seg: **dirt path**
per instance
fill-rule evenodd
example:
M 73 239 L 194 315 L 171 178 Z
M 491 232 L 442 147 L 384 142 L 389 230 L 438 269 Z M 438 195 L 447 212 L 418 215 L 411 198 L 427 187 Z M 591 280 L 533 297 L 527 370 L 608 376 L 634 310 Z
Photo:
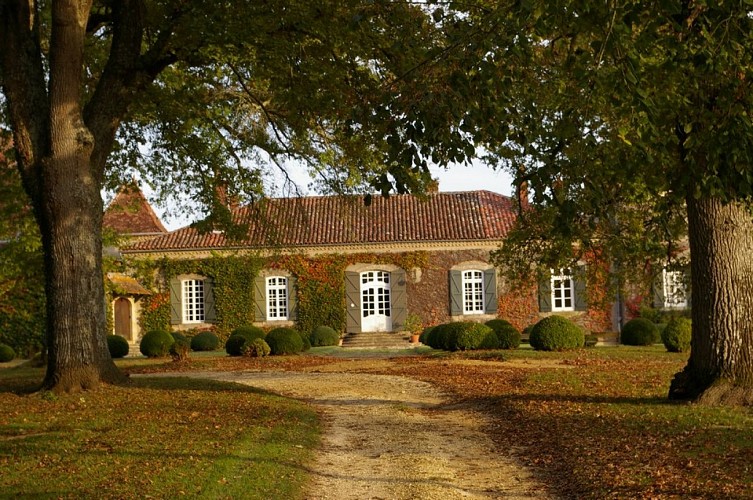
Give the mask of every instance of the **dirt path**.
M 315 499 L 390 499 L 515 498 L 547 498 L 546 492 L 523 467 L 494 447 L 484 433 L 482 416 L 466 408 L 447 406 L 447 400 L 430 384 L 401 377 L 358 373 L 247 372 L 233 373 L 215 373 L 193 374 L 247 384 L 310 402 L 322 412 L 325 425 L 322 450 L 312 468 L 314 481 L 306 498 Z

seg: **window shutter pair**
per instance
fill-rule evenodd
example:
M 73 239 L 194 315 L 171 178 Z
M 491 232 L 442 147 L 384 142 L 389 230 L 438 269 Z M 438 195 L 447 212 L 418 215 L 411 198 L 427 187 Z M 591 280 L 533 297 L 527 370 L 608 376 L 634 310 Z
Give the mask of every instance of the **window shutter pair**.
M 183 323 L 182 306 L 182 282 L 177 278 L 171 278 L 169 282 L 170 306 L 170 323 L 173 325 L 178 325 Z M 214 295 L 213 293 L 214 283 L 212 278 L 208 277 L 203 279 L 204 285 L 204 310 L 205 318 L 204 322 L 209 323 L 216 322 L 216 311 Z
M 574 271 L 572 275 L 574 295 L 573 300 L 574 311 L 588 311 L 587 295 L 585 273 L 585 266 L 578 266 Z M 543 278 L 539 285 L 538 299 L 540 312 L 552 312 L 552 299 L 551 274 Z
M 257 276 L 254 280 L 254 319 L 258 322 L 262 322 L 267 320 L 266 276 Z M 285 276 L 287 283 L 288 311 L 288 320 L 293 321 L 297 321 L 297 314 L 298 310 L 297 305 L 296 280 L 293 276 Z
M 450 270 L 449 275 L 450 316 L 458 316 L 463 315 L 464 308 L 463 305 L 463 281 L 462 279 L 463 271 L 457 270 Z M 496 270 L 492 268 L 483 271 L 484 287 L 484 314 L 496 314 L 498 307 L 496 275 Z

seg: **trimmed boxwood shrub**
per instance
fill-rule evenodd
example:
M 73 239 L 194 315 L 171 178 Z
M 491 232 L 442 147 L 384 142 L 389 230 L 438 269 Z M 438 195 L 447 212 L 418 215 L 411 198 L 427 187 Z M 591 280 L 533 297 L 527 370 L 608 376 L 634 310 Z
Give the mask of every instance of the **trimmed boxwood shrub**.
M 244 325 L 233 330 L 230 335 L 239 335 L 251 340 L 258 338 L 264 339 L 267 336 L 263 329 L 252 325 Z
M 198 333 L 195 337 L 191 337 L 190 346 L 193 351 L 213 351 L 218 349 L 220 342 L 218 337 L 214 333 L 207 331 Z
M 445 324 L 436 325 L 427 335 L 424 343 L 435 349 L 445 350 L 449 350 L 449 338 L 453 323 L 443 323 Z
M 692 328 L 692 323 L 688 318 L 678 317 L 671 320 L 662 331 L 661 335 L 661 339 L 668 352 L 685 352 L 689 350 L 691 346 Z
M 244 344 L 243 340 L 250 342 L 256 339 L 265 339 L 266 334 L 261 328 L 250 325 L 235 328 L 225 343 L 225 349 L 228 355 L 233 356 L 242 356 L 242 351 L 241 349 Z
M 310 350 L 312 346 L 311 345 L 309 338 L 310 337 L 299 330 L 296 329 L 301 338 L 302 344 L 302 351 L 304 352 Z
M 561 316 L 554 315 L 541 319 L 531 330 L 529 343 L 535 350 L 554 351 L 558 351 L 583 347 L 585 340 L 585 335 L 583 330 L 577 325 L 568 319 Z
M 241 349 L 244 356 L 253 357 L 266 357 L 271 353 L 271 349 L 265 340 L 257 338 L 251 341 L 246 341 L 243 345 Z
M 315 347 L 318 346 L 334 346 L 339 344 L 339 333 L 332 328 L 327 326 L 319 326 L 313 330 L 310 336 L 310 344 Z
M 431 333 L 435 328 L 435 326 L 430 326 L 425 328 L 424 328 L 422 332 L 419 337 L 419 342 L 425 345 L 430 345 L 428 340 Z
M 170 348 L 175 341 L 171 334 L 163 330 L 153 330 L 146 333 L 142 338 L 140 342 L 140 351 L 143 355 L 151 358 L 164 357 L 168 355 Z
M 296 330 L 292 328 L 282 327 L 271 330 L 266 337 L 266 341 L 270 348 L 273 355 L 297 354 L 303 350 L 303 342 L 300 333 Z
M 494 319 L 486 322 L 485 324 L 494 330 L 499 343 L 498 348 L 505 349 L 514 349 L 518 348 L 521 342 L 521 334 L 512 324 L 505 320 L 501 319 Z
M 658 329 L 655 324 L 647 319 L 643 318 L 636 318 L 627 322 L 624 326 L 620 335 L 621 343 L 625 345 L 636 346 L 648 346 L 656 343 L 660 341 Z
M 170 348 L 170 354 L 173 360 L 177 362 L 187 360 L 189 356 L 190 348 L 190 343 L 187 338 L 177 338 Z
M 177 331 L 173 331 L 172 330 L 171 335 L 175 341 L 182 340 L 186 340 L 187 342 L 188 338 L 182 333 Z
M 454 324 L 450 336 L 450 350 L 456 351 L 457 350 L 463 351 L 467 350 L 488 349 L 493 349 L 499 347 L 499 342 L 493 329 L 488 326 L 481 323 L 471 322 L 459 322 Z
M 108 349 L 111 357 L 115 359 L 125 357 L 129 352 L 129 344 L 127 340 L 123 337 L 118 335 L 107 335 L 107 341 Z
M 4 363 L 12 361 L 16 356 L 16 354 L 12 347 L 11 347 L 6 344 L 0 344 L 0 363 Z

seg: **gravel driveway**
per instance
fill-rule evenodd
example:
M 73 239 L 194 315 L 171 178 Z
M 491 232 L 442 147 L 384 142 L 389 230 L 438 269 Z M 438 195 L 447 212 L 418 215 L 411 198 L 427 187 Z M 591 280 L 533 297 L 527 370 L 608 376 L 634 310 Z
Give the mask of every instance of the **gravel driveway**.
M 490 498 L 548 498 L 546 491 L 522 466 L 493 445 L 483 431 L 484 421 L 481 415 L 467 408 L 449 405 L 447 399 L 428 383 L 396 376 L 341 372 L 334 373 L 284 372 L 244 372 L 228 373 L 208 372 L 190 375 L 246 384 L 306 401 L 318 409 L 324 420 L 323 446 L 311 470 L 314 479 L 306 498 L 315 499 L 415 499 Z

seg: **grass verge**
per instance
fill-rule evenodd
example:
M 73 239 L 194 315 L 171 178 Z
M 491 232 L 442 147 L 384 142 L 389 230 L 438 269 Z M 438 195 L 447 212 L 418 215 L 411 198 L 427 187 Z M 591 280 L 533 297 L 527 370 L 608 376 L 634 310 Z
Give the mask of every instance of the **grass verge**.
M 215 498 L 301 498 L 308 478 L 306 468 L 319 442 L 320 423 L 315 412 L 301 403 L 236 384 L 185 378 L 137 378 L 130 387 L 105 386 L 82 394 L 56 396 L 45 392 L 19 396 L 10 390 L 39 382 L 41 370 L 19 368 L 0 371 L 0 489 L 3 497 L 32 498 L 171 498 L 181 496 Z

